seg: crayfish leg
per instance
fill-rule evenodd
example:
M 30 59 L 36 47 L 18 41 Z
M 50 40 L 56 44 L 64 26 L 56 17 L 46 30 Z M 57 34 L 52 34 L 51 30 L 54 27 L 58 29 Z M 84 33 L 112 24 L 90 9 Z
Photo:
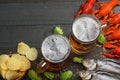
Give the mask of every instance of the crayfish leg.
M 109 53 L 104 53 L 102 54 L 104 57 L 111 58 L 115 58 L 115 55 L 113 55 Z
M 103 46 L 105 48 L 110 48 L 108 49 L 112 48 L 116 48 L 118 46 L 113 45 L 119 41 L 111 41 L 109 42 L 105 42 Z
M 104 18 L 100 20 L 101 25 L 102 24 L 105 24 L 107 20 L 108 16 L 104 16 L 106 17 L 102 17 Z
M 93 11 L 92 15 L 95 16 L 97 13 L 98 15 L 99 10 L 94 10 L 96 11 Z
M 110 50 L 110 53 L 116 55 L 120 55 L 120 48 L 117 48 Z
M 105 33 L 104 35 L 106 36 L 112 34 L 114 31 L 115 33 L 115 29 L 116 31 L 119 27 L 119 24 L 110 26 L 109 27 Z
M 82 10 L 80 10 L 75 14 L 74 18 L 76 18 L 80 16 L 82 12 Z
M 100 7 L 105 6 L 107 4 L 103 2 L 102 2 L 97 5 Z

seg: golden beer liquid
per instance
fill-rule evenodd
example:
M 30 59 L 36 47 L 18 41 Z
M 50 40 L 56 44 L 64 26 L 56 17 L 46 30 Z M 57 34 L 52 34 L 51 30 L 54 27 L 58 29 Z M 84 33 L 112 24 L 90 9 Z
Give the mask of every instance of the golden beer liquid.
M 37 69 L 38 73 L 42 73 L 47 70 L 52 71 L 57 71 L 65 69 L 71 62 L 72 54 L 70 53 L 71 51 L 71 49 L 69 41 L 66 37 L 64 37 L 61 35 L 52 35 L 50 36 L 49 36 L 44 40 L 42 45 L 41 50 L 43 53 L 42 52 L 43 57 L 42 55 L 43 59 L 40 61 L 41 62 L 37 64 Z M 48 57 L 49 56 L 51 57 Z
M 69 35 L 69 39 L 72 51 L 77 54 L 82 55 L 88 54 L 90 52 L 94 49 L 96 45 L 95 44 L 96 40 L 99 35 L 101 31 L 100 32 L 101 28 L 101 25 L 98 19 L 94 16 L 86 14 L 82 14 L 84 15 L 80 15 L 80 17 L 76 18 L 73 23 L 72 26 L 72 32 L 70 36 Z
M 42 73 L 47 70 L 50 71 L 59 71 L 63 70 L 69 66 L 72 61 L 72 54 L 70 54 L 70 55 L 65 61 L 58 63 L 52 63 L 48 61 L 46 61 L 46 66 L 44 67 L 40 67 L 40 64 L 37 64 L 37 69 L 38 73 Z
M 72 35 L 69 37 L 69 39 L 71 44 L 71 48 L 73 52 L 79 55 L 85 55 L 92 51 L 95 47 L 95 43 L 89 44 L 82 44 L 74 39 Z

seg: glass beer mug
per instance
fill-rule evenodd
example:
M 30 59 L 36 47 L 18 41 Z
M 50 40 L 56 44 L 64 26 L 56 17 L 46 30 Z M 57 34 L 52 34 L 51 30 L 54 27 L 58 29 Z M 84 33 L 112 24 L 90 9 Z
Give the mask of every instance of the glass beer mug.
M 55 71 L 60 70 L 66 67 L 67 67 L 70 62 L 70 53 L 71 49 L 69 41 L 67 38 L 61 35 L 57 35 L 53 34 L 55 35 L 51 35 L 46 38 L 45 39 L 42 44 L 41 51 L 44 58 L 38 65 L 37 63 L 37 71 L 40 73 L 44 72 L 46 70 Z
M 95 17 L 91 15 L 85 14 L 82 15 L 74 20 L 72 27 L 72 33 L 69 38 L 71 45 L 72 51 L 77 54 L 82 55 L 84 55 L 88 53 L 93 50 L 94 46 L 95 48 L 95 43 L 97 38 L 99 35 L 101 31 L 101 25 L 98 19 Z

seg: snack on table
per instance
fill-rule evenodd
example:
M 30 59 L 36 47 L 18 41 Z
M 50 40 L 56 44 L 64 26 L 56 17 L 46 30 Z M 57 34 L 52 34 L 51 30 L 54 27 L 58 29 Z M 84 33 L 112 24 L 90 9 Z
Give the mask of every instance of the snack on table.
M 38 53 L 37 49 L 35 48 L 30 48 L 28 44 L 27 46 L 27 44 L 23 42 L 19 42 L 18 44 L 17 53 L 24 55 L 31 61 L 33 61 L 37 59 Z
M 30 52 L 26 54 L 26 57 L 31 61 L 37 60 L 36 59 L 38 55 L 38 52 L 36 48 L 30 48 Z
M 19 42 L 18 44 L 17 53 L 24 55 L 25 55 L 30 52 L 30 48 L 28 44 L 27 46 L 27 44 L 23 42 Z
M 7 70 L 7 68 L 6 64 L 5 64 L 8 59 L 10 58 L 9 55 L 8 55 L 2 54 L 4 55 L 0 55 L 0 68 L 6 70 Z
M 22 61 L 20 59 L 20 55 L 19 57 L 15 56 L 16 57 L 12 56 L 6 61 L 6 65 L 9 70 L 20 70 L 18 69 L 22 68 Z
M 6 71 L 6 72 L 5 76 L 7 80 L 21 80 L 25 74 L 27 72 L 23 71 L 17 71 L 13 70 L 10 70 Z
M 23 56 L 19 54 L 12 54 L 8 55 L 6 54 L 2 54 L 4 55 L 0 55 L 0 73 L 3 78 L 3 79 L 10 80 L 17 80 L 15 79 L 19 80 L 23 77 L 28 69 L 30 69 L 31 65 L 30 61 L 24 56 Z

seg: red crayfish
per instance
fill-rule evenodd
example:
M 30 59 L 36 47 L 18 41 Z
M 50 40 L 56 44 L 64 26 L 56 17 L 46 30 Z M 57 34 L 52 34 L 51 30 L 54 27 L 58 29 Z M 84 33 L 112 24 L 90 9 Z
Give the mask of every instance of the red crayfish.
M 85 4 L 82 4 L 79 10 L 75 15 L 74 18 L 76 18 L 82 14 L 90 14 L 97 17 L 100 20 L 101 24 L 105 23 L 105 26 L 102 26 L 102 32 L 106 38 L 106 43 L 103 44 L 103 48 L 106 49 L 107 52 L 105 52 L 102 54 L 106 57 L 111 58 L 120 58 L 120 13 L 113 13 L 112 10 L 115 6 L 120 5 L 119 1 L 117 0 L 112 0 L 106 3 L 98 3 L 99 6 L 97 10 L 93 11 L 92 11 L 95 4 L 97 0 L 87 0 Z
M 108 42 L 104 43 L 103 47 L 107 49 L 109 49 L 107 53 L 103 53 L 104 56 L 110 58 L 120 58 L 120 33 L 119 24 L 115 24 L 117 25 L 112 26 L 109 28 L 108 29 L 105 34 L 106 37 L 107 35 L 107 41 Z
M 119 29 L 119 24 L 115 24 L 117 25 L 107 26 L 105 28 L 107 27 L 108 29 L 104 31 L 103 31 L 105 36 L 107 36 L 111 34 L 117 30 Z M 103 28 L 103 30 L 104 30 L 104 29 Z
M 80 8 L 77 13 L 76 13 L 74 17 L 76 18 L 82 14 L 91 14 L 92 12 L 92 8 L 93 10 L 94 5 L 96 2 L 96 0 L 87 0 L 85 4 L 82 4 Z
M 120 55 L 115 55 L 115 53 L 103 53 L 102 55 L 108 58 L 120 58 Z M 120 49 L 120 48 L 119 47 L 119 49 Z M 116 50 L 116 49 L 115 48 L 115 50 Z
M 99 19 L 103 17 L 103 18 L 106 18 L 108 14 L 110 14 L 112 10 L 115 6 L 119 4 L 118 0 L 111 0 L 110 2 L 106 3 L 100 3 L 99 6 L 100 6 L 99 9 L 94 11 L 93 14 L 94 16 L 95 14 L 98 19 L 99 17 Z M 104 20 L 105 20 L 106 19 L 104 19 Z
M 112 49 L 107 52 L 109 53 L 103 53 L 104 56 L 110 58 L 120 58 L 120 46 L 115 46 L 113 45 L 114 43 L 110 45 L 111 44 L 107 43 L 110 44 L 105 47 L 110 48 Z
M 113 33 L 107 37 L 107 40 L 120 40 L 120 29 L 115 31 Z
M 115 13 L 117 14 L 111 14 L 107 21 L 110 23 L 108 24 L 120 24 L 120 13 Z
M 116 41 L 112 41 L 106 42 L 103 46 L 105 47 L 103 48 L 112 49 L 110 50 L 106 53 L 104 51 L 103 55 L 106 57 L 111 58 L 120 58 L 120 40 L 114 40 Z
M 103 47 L 109 49 L 114 49 L 120 46 L 120 40 L 117 40 L 113 41 L 109 41 L 104 43 Z

